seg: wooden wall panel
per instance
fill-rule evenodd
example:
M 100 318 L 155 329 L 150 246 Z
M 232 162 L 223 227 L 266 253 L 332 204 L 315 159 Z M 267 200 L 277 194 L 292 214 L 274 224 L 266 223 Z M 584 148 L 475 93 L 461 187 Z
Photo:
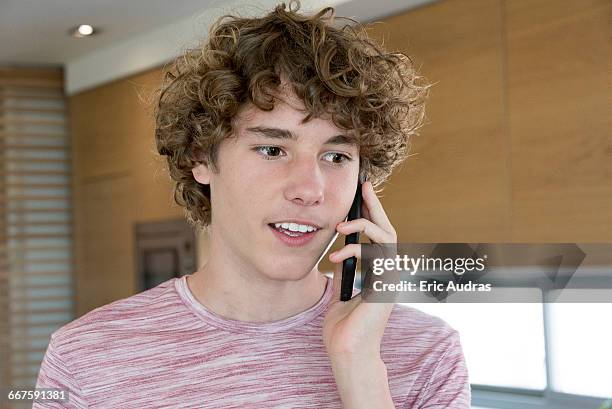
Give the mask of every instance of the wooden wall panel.
M 146 103 L 147 96 L 160 82 L 160 70 L 157 69 L 93 89 L 73 96 L 69 99 L 73 153 L 73 183 L 75 218 L 75 249 L 76 267 L 77 315 L 81 315 L 94 308 L 136 293 L 133 223 L 183 217 L 182 211 L 172 200 L 172 186 L 164 170 L 163 161 L 155 152 L 154 125 L 150 108 Z
M 605 0 L 506 0 L 509 107 L 509 128 L 511 139 L 513 210 L 513 238 L 520 241 L 565 242 L 610 242 L 612 238 L 612 91 L 612 2 Z
M 427 106 L 427 125 L 421 129 L 421 135 L 413 139 L 412 152 L 418 154 L 408 158 L 405 163 L 392 177 L 383 195 L 390 218 L 394 221 L 401 241 L 496 241 L 506 239 L 509 228 L 509 203 L 508 176 L 504 127 L 503 82 L 501 22 L 501 3 L 495 0 L 471 0 L 467 1 L 444 1 L 386 19 L 384 24 L 376 25 L 374 32 L 378 38 L 384 35 L 386 45 L 392 50 L 399 50 L 411 56 L 423 76 L 434 83 Z
M 78 222 L 79 239 L 75 243 L 76 253 L 80 255 L 80 262 L 76 271 L 76 303 L 78 316 L 97 307 L 131 295 L 135 291 L 134 282 L 135 278 L 134 269 L 134 235 L 132 222 L 139 210 L 133 204 L 135 178 L 131 176 L 110 177 L 82 184 L 78 206 L 82 210 Z

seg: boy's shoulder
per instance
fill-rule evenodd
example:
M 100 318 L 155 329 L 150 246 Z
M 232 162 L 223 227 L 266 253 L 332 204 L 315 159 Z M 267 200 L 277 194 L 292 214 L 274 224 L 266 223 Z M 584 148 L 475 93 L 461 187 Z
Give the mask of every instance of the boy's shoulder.
M 400 304 L 396 304 L 393 309 L 381 343 L 381 356 L 386 364 L 391 378 L 404 380 L 408 377 L 418 384 L 424 384 L 433 376 L 436 369 L 440 371 L 445 370 L 454 363 L 464 360 L 459 332 L 442 319 L 411 306 Z
M 393 309 L 388 322 L 385 333 L 385 337 L 390 344 L 397 345 L 399 342 L 404 344 L 409 343 L 413 345 L 417 344 L 421 347 L 426 347 L 428 346 L 437 348 L 454 344 L 459 342 L 459 332 L 443 319 L 420 310 L 410 305 L 402 304 L 396 304 Z
M 53 341 L 58 346 L 76 339 L 83 341 L 88 338 L 92 340 L 98 338 L 103 334 L 112 334 L 117 335 L 147 331 L 153 329 L 161 329 L 172 321 L 169 317 L 184 310 L 184 306 L 175 288 L 176 278 L 172 278 L 150 289 L 123 299 L 118 300 L 95 309 L 61 327 L 52 334 Z
M 395 304 L 389 319 L 389 328 L 400 330 L 405 333 L 407 332 L 422 333 L 424 329 L 429 333 L 433 333 L 443 335 L 455 331 L 448 323 L 441 318 L 425 312 L 411 305 L 403 304 Z

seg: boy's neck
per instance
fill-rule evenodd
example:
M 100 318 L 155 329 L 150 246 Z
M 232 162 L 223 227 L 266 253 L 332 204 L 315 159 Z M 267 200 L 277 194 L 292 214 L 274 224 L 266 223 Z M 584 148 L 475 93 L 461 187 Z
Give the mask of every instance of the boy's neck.
M 244 277 L 225 271 L 220 271 L 215 269 L 208 263 L 193 274 L 187 277 L 187 283 L 191 292 L 198 301 L 209 310 L 225 318 L 247 322 L 271 322 L 281 320 L 298 314 L 308 309 L 317 303 L 323 296 L 327 283 L 327 278 L 315 268 L 305 277 L 298 281 L 283 281 L 261 278 L 247 281 Z

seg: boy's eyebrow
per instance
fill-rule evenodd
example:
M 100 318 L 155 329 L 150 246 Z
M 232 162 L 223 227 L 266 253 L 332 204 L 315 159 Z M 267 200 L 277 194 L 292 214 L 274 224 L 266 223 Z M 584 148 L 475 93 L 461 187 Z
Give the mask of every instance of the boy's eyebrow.
M 262 127 L 259 126 L 255 127 L 251 127 L 246 129 L 247 131 L 260 134 L 265 137 L 281 139 L 287 139 L 296 140 L 298 137 L 289 130 L 285 129 L 270 127 Z M 330 137 L 324 144 L 345 145 L 357 145 L 349 136 L 341 134 Z

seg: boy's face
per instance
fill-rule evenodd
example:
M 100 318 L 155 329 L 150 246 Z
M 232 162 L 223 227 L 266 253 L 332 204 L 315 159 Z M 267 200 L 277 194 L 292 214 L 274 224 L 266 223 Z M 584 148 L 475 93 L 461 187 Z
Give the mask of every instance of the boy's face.
M 217 173 L 212 172 L 203 163 L 192 170 L 195 178 L 201 183 L 210 184 L 212 212 L 211 231 L 212 251 L 222 252 L 233 267 L 256 272 L 269 278 L 281 280 L 299 280 L 311 271 L 336 232 L 336 225 L 345 219 L 353 200 L 358 180 L 359 166 L 359 148 L 336 136 L 347 134 L 329 120 L 318 118 L 300 124 L 306 113 L 298 111 L 305 106 L 293 95 L 282 95 L 287 103 L 277 100 L 272 111 L 262 111 L 253 106 L 243 109 L 235 119 L 236 138 L 226 139 L 220 145 L 217 158 Z M 291 237 L 273 227 L 277 223 L 299 221 L 307 225 L 317 226 L 318 230 L 305 236 Z M 296 139 L 287 138 L 291 133 Z

